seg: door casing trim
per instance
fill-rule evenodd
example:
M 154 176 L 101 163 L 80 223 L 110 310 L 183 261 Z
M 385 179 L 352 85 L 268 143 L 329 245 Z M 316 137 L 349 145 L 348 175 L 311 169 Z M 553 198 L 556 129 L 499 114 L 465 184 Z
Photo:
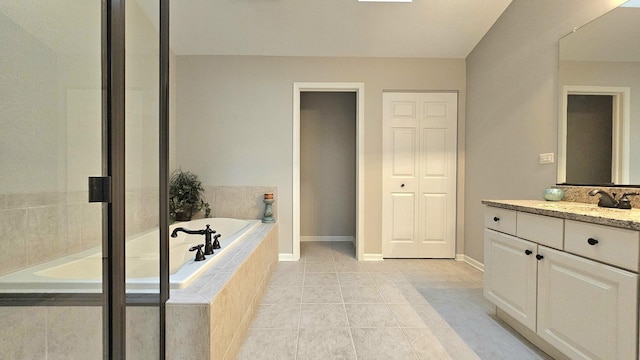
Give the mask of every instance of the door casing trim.
M 293 171 L 292 186 L 293 190 L 292 231 L 293 261 L 299 260 L 300 256 L 300 96 L 301 92 L 351 92 L 356 93 L 356 232 L 355 236 L 356 242 L 356 256 L 357 260 L 363 260 L 364 248 L 364 167 L 364 83 L 324 82 L 294 82 L 293 87 Z

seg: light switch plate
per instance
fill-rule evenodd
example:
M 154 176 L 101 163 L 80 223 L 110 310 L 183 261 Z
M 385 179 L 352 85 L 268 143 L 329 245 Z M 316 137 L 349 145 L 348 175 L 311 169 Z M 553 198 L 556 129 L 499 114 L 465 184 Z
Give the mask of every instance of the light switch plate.
M 542 164 L 553 164 L 554 162 L 554 153 L 545 153 L 543 154 L 539 154 L 539 163 Z

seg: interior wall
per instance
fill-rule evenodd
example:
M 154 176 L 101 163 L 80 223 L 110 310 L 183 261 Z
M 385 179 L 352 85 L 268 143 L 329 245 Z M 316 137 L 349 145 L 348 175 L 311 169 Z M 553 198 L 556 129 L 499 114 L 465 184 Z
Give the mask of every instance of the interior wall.
M 300 98 L 300 236 L 346 236 L 355 237 L 356 228 L 356 92 L 301 92 Z
M 556 164 L 540 165 L 537 158 L 540 153 L 556 152 L 557 147 L 558 87 L 557 75 L 558 65 L 558 39 L 571 31 L 625 1 L 575 0 L 514 0 L 467 58 L 466 142 L 465 255 L 483 262 L 483 246 L 484 210 L 481 199 L 541 199 L 542 190 L 556 182 Z
M 364 204 L 364 253 L 381 254 L 382 130 L 382 90 L 449 90 L 460 92 L 460 105 L 465 103 L 465 61 L 460 59 L 354 58 L 223 56 L 177 56 L 176 121 L 176 166 L 199 174 L 204 184 L 212 186 L 230 185 L 239 186 L 278 186 L 280 253 L 293 253 L 292 232 L 293 82 L 364 82 L 364 88 Z M 464 106 L 459 108 L 459 153 L 464 154 Z M 463 223 L 460 213 L 458 227 Z M 460 195 L 462 191 L 462 180 L 459 186 Z M 459 240 L 458 250 L 464 245 Z

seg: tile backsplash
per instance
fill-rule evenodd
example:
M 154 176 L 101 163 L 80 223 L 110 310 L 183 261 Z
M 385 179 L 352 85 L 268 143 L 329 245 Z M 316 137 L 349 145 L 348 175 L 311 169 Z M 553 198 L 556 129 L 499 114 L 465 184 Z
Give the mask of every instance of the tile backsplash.
M 602 189 L 611 194 L 616 193 L 616 199 L 618 199 L 625 193 L 640 192 L 640 188 L 607 187 L 601 186 L 577 186 L 557 185 L 553 186 L 562 189 L 564 193 L 563 200 L 564 201 L 576 202 L 592 204 L 597 204 L 600 196 L 591 196 L 588 194 L 591 190 L 598 189 Z M 640 195 L 636 196 L 629 196 L 633 209 L 640 209 Z
M 209 203 L 212 210 L 211 217 L 219 217 L 243 219 L 262 219 L 264 215 L 265 205 L 263 202 L 264 194 L 268 192 L 272 192 L 276 200 L 273 204 L 273 214 L 274 218 L 278 219 L 277 207 L 278 201 L 277 186 L 204 186 L 205 190 L 205 201 Z M 204 214 L 197 214 L 200 218 Z

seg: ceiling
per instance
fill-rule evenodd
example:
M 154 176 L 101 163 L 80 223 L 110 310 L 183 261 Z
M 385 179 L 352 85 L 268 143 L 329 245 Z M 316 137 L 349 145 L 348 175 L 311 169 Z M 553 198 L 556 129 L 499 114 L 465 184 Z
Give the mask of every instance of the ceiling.
M 171 48 L 178 55 L 249 55 L 282 56 L 382 57 L 465 58 L 472 50 L 510 3 L 512 0 L 415 0 L 411 3 L 358 2 L 354 0 L 172 0 L 170 10 Z M 154 0 L 138 0 L 147 13 Z

